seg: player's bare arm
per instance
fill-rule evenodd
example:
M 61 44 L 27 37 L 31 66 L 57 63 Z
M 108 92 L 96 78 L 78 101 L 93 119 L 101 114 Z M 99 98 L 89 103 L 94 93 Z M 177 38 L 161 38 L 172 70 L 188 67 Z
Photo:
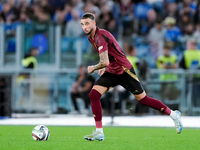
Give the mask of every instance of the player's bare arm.
M 108 51 L 105 51 L 103 52 L 99 55 L 100 59 L 99 63 L 97 65 L 89 66 L 88 67 L 88 71 L 90 74 L 94 72 L 96 70 L 97 70 L 107 67 L 109 64 Z

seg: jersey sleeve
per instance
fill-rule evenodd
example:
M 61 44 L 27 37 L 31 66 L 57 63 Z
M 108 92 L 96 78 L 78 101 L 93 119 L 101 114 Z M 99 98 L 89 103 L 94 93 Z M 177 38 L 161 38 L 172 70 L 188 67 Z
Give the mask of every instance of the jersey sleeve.
M 105 51 L 108 50 L 108 44 L 106 40 L 101 36 L 99 37 L 99 41 L 98 46 L 97 44 L 99 54 L 100 54 Z

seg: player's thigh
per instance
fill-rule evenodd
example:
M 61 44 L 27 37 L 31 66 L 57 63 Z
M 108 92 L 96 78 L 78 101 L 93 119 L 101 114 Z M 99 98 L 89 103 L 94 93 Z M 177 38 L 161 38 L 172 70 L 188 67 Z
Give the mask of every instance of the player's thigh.
M 141 85 L 139 80 L 138 79 L 135 75 L 135 74 L 134 70 L 130 70 L 129 74 L 128 72 L 127 74 L 126 72 L 119 77 L 120 78 L 119 80 L 119 84 L 124 87 L 124 88 L 132 93 L 137 96 L 138 95 L 143 94 L 141 93 L 145 93 L 144 92 L 142 85 Z
M 109 88 L 102 86 L 98 85 L 94 85 L 92 89 L 94 89 L 100 93 L 102 96 L 108 89 Z
M 100 77 L 95 83 L 93 87 L 93 89 L 97 90 L 99 93 L 103 94 L 111 88 L 116 86 L 118 84 L 117 80 L 116 75 L 111 74 L 111 73 L 106 72 L 101 76 Z

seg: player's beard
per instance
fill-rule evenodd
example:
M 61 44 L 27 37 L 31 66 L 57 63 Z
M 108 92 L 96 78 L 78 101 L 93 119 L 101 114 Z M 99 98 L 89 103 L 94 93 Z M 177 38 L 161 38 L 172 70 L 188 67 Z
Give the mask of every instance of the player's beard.
M 90 35 L 93 30 L 93 28 L 87 33 L 85 34 Z

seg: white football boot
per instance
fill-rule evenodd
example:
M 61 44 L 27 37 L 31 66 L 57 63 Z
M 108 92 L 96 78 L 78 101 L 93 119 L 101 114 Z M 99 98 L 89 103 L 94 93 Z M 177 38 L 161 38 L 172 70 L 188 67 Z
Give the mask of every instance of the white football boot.
M 103 141 L 105 138 L 104 134 L 98 131 L 93 131 L 93 133 L 89 135 L 84 136 L 84 139 L 91 141 L 98 140 L 99 141 Z
M 175 125 L 176 131 L 179 135 L 180 134 L 182 130 L 183 126 L 181 120 L 181 113 L 177 110 L 175 110 L 175 112 L 177 115 L 178 116 L 174 119 L 173 120 Z

